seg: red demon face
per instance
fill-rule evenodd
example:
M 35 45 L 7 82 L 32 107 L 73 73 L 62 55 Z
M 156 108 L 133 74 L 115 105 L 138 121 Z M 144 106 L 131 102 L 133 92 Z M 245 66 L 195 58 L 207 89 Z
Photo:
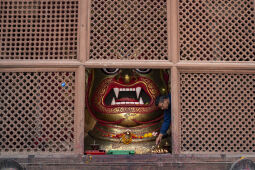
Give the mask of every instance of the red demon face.
M 89 94 L 87 98 L 89 107 L 92 113 L 99 121 L 103 121 L 108 123 L 112 123 L 119 124 L 125 126 L 134 126 L 143 123 L 147 121 L 153 121 L 161 116 L 162 112 L 158 110 L 154 103 L 156 97 L 160 94 L 160 90 L 166 90 L 167 86 L 164 78 L 166 73 L 162 70 L 140 69 L 96 69 L 92 71 L 89 85 L 88 90 L 89 90 Z

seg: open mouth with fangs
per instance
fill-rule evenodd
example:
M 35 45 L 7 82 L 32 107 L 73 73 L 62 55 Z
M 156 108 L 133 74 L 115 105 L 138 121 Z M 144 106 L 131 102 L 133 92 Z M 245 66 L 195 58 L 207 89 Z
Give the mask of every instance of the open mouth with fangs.
M 147 106 L 151 104 L 151 98 L 146 89 L 143 85 L 138 86 L 137 84 L 135 87 L 113 87 L 109 89 L 104 100 L 104 104 L 107 106 L 130 106 L 143 106 L 141 107 Z

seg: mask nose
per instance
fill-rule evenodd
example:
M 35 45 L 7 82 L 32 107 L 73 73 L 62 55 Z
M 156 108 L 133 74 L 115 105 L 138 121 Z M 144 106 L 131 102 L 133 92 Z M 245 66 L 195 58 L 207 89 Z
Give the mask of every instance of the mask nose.
M 123 83 L 128 84 L 134 81 L 135 79 L 134 73 L 132 69 L 121 69 L 119 73 L 116 77 L 116 80 Z

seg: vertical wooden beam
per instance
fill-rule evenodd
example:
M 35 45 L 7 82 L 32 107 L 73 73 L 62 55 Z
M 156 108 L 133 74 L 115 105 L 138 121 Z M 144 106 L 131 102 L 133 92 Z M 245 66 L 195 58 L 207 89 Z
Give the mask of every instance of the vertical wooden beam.
M 76 93 L 75 100 L 75 115 L 74 119 L 75 135 L 74 148 L 74 152 L 78 154 L 83 154 L 84 148 L 84 130 L 85 108 L 85 70 L 84 66 L 79 66 L 79 67 L 76 71 L 76 76 L 75 80 L 76 84 L 75 95 Z
M 75 118 L 74 123 L 75 131 L 74 152 L 78 154 L 83 154 L 84 152 L 84 135 L 85 103 L 85 67 L 83 66 L 79 66 L 76 71 L 76 87 L 75 91 L 76 96 L 75 97 Z M 79 50 L 78 57 L 79 61 L 83 64 L 85 64 L 87 57 L 88 53 L 88 49 L 87 46 L 89 42 L 88 41 L 88 8 L 88 0 L 80 0 L 79 3 L 80 3 L 79 10 L 79 29 L 80 33 L 79 42 Z
M 179 49 L 178 32 L 178 0 L 168 0 L 168 4 L 170 4 L 170 7 L 168 9 L 168 23 L 170 20 L 170 23 L 168 25 L 168 30 L 169 34 L 168 35 L 169 39 L 168 42 L 170 45 L 169 49 L 171 54 L 170 54 L 172 62 L 175 64 L 176 63 L 179 61 Z
M 89 59 L 90 45 L 90 23 L 91 9 L 91 5 L 92 1 L 91 3 L 92 0 L 86 0 L 87 4 L 85 5 L 87 5 L 87 9 L 86 14 L 87 14 L 86 19 L 87 20 L 86 23 L 87 23 L 86 28 L 86 35 L 85 39 L 87 43 L 86 44 L 86 61 L 90 60 Z
M 180 84 L 179 73 L 177 68 L 176 67 L 172 67 L 171 72 L 171 93 L 172 103 L 171 118 L 172 122 L 171 126 L 172 140 L 172 153 L 175 154 L 179 154 L 180 152 L 180 136 L 181 136 L 180 132 L 181 132 L 179 127 L 180 127 L 180 115 L 179 111 L 180 111 L 179 103 L 180 105 L 179 101 L 180 89 L 179 91 Z
M 79 60 L 84 64 L 88 57 L 88 46 L 89 42 L 88 35 L 88 13 L 89 9 L 88 4 L 88 0 L 80 0 L 80 19 L 79 17 L 80 23 L 80 35 L 79 39 L 80 43 L 79 48 Z
M 173 0 L 168 0 L 167 3 L 167 28 L 168 44 L 168 61 L 172 61 L 172 51 L 171 46 L 172 42 L 171 37 L 171 14 L 172 16 L 171 11 L 171 1 Z
M 179 115 L 179 85 L 179 75 L 177 67 L 175 66 L 179 61 L 180 57 L 179 56 L 179 51 L 178 30 L 178 0 L 168 0 L 168 33 L 169 41 L 167 42 L 171 45 L 168 48 L 170 52 L 171 60 L 173 64 L 173 66 L 171 69 L 171 86 L 172 108 L 171 112 L 172 112 L 171 118 L 172 122 L 171 126 L 172 138 L 172 153 L 175 154 L 179 154 L 180 152 L 180 135 L 179 122 L 180 124 Z

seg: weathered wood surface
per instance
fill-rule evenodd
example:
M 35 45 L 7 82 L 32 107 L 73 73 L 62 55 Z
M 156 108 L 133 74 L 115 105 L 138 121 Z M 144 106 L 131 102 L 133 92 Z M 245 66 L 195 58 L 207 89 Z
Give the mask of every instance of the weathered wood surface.
M 98 170 L 96 169 L 105 170 L 116 169 L 131 170 L 135 169 L 148 170 L 160 169 L 189 170 L 202 170 L 206 169 L 221 170 L 229 170 L 231 166 L 235 161 L 239 160 L 241 156 L 235 156 L 222 154 L 222 155 L 207 154 L 201 155 L 183 155 L 185 154 L 179 155 L 163 154 L 165 155 L 101 155 L 87 156 L 89 155 L 81 156 L 68 156 L 60 158 L 56 158 L 33 156 L 29 156 L 26 158 L 11 158 L 20 163 L 27 170 L 45 170 L 43 169 L 51 170 L 55 170 L 59 169 L 64 170 L 72 170 L 89 169 Z M 249 155 L 246 158 L 255 161 L 255 156 Z M 0 161 L 6 158 L 1 157 Z

